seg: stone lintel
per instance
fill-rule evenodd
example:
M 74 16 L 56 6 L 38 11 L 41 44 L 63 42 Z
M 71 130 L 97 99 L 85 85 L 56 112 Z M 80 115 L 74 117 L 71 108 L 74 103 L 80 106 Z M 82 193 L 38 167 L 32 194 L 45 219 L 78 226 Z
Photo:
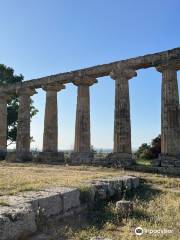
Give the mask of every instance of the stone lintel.
M 24 81 L 21 83 L 9 84 L 8 86 L 4 86 L 0 87 L 0 91 L 3 91 L 2 90 L 14 93 L 16 89 L 23 86 L 24 87 L 28 87 L 41 88 L 42 86 L 43 85 L 52 83 L 56 82 L 61 83 L 69 83 L 71 82 L 81 74 L 82 75 L 87 75 L 94 78 L 108 76 L 112 70 L 118 66 L 123 66 L 127 65 L 127 66 L 137 70 L 140 69 L 144 68 L 155 67 L 161 64 L 172 61 L 176 62 L 178 69 L 176 70 L 180 70 L 180 48 L 175 48 L 170 50 L 169 50 L 137 57 L 119 61 L 113 62 L 106 64 L 98 65 L 91 67 L 77 70 L 63 73 L 60 73 L 52 75 L 34 79 L 26 81 Z
M 1 85 L 0 90 L 8 91 L 14 94 L 15 93 L 17 88 L 22 87 L 28 87 L 41 88 L 42 85 L 48 84 L 56 82 L 63 83 L 68 83 L 72 82 L 72 80 L 79 76 L 80 72 L 83 75 L 88 75 L 88 76 L 96 78 L 101 77 L 108 76 L 113 69 L 119 65 L 127 65 L 132 68 L 137 70 L 139 69 L 159 66 L 160 64 L 173 61 L 173 62 L 177 62 L 176 63 L 178 69 L 176 70 L 180 70 L 180 48 L 175 48 L 173 49 L 161 52 L 155 53 L 128 59 L 109 63 L 107 64 L 98 65 L 91 67 L 77 70 L 69 72 L 61 73 L 34 79 L 26 81 L 24 81 L 21 83 L 10 84 L 6 86 L 2 86 Z

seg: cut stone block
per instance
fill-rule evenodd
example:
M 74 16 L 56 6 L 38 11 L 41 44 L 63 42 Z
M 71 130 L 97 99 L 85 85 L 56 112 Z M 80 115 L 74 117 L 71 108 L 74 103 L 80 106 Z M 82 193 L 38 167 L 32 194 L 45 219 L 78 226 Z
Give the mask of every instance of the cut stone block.
M 30 204 L 24 204 L 21 208 L 1 207 L 0 210 L 0 239 L 3 240 L 16 240 L 23 236 L 24 237 L 35 232 L 36 232 L 37 229 L 35 219 L 35 215 L 33 210 Z
M 61 193 L 60 191 L 62 201 L 63 211 L 64 212 L 65 212 L 73 208 L 80 206 L 80 193 L 78 189 L 74 188 L 75 189 L 69 188 L 65 188 L 63 189 L 62 187 Z

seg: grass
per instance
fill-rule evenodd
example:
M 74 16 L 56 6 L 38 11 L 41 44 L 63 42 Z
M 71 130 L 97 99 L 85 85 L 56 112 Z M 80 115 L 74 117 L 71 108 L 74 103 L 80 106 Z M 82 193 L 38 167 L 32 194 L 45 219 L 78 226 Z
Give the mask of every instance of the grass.
M 86 184 L 86 182 L 93 179 L 106 178 L 114 176 L 127 175 L 135 175 L 141 177 L 141 187 L 132 195 L 127 194 L 126 199 L 131 199 L 134 203 L 134 212 L 127 220 L 119 218 L 115 210 L 115 202 L 97 204 L 94 208 L 89 210 L 88 217 L 88 221 L 85 225 L 81 224 L 79 228 L 67 227 L 61 230 L 62 239 L 83 240 L 88 240 L 94 236 L 104 236 L 113 240 L 138 239 L 146 240 L 153 239 L 178 240 L 180 232 L 180 178 L 167 176 L 158 174 L 131 172 L 108 168 L 80 166 L 63 166 L 27 163 L 26 164 L 8 163 L 2 161 L 0 164 L 0 195 L 15 194 L 22 191 L 37 190 L 52 186 L 73 186 L 83 188 Z M 134 235 L 134 228 L 139 226 L 145 229 L 168 229 L 173 230 L 173 234 L 145 234 L 139 237 Z M 6 202 L 0 202 L 0 205 L 5 206 Z
M 134 202 L 134 209 L 133 213 L 127 220 L 123 219 L 116 213 L 115 206 L 115 202 L 97 204 L 94 208 L 89 211 L 88 220 L 88 224 L 77 229 L 69 227 L 68 226 L 63 234 L 67 237 L 63 239 L 84 240 L 88 240 L 92 237 L 97 236 L 102 236 L 114 240 L 132 240 L 137 239 L 148 240 L 152 239 L 175 240 L 179 240 L 180 228 L 180 192 L 170 192 L 165 189 L 155 189 L 153 185 L 143 184 L 134 195 L 126 196 L 126 199 L 130 200 Z M 171 233 L 151 234 L 146 233 L 141 236 L 136 236 L 134 233 L 134 229 L 137 227 L 141 227 L 148 230 L 161 230 L 165 229 L 171 231 Z M 62 230 L 61 235 L 62 237 Z
M 150 160 L 142 159 L 137 159 L 136 162 L 137 164 L 146 166 L 150 166 L 151 165 L 151 161 Z
M 35 191 L 40 190 L 46 187 L 55 186 L 65 186 L 80 187 L 86 185 L 85 182 L 95 179 L 102 178 L 106 178 L 110 177 L 115 176 L 125 175 L 126 172 L 115 169 L 100 168 L 83 166 L 64 166 L 56 165 L 36 164 L 28 163 L 24 164 L 12 163 L 8 163 L 4 162 L 0 162 L 0 195 L 9 195 L 16 194 L 23 191 Z
M 4 201 L 5 200 L 0 200 L 0 206 L 9 206 L 8 202 Z

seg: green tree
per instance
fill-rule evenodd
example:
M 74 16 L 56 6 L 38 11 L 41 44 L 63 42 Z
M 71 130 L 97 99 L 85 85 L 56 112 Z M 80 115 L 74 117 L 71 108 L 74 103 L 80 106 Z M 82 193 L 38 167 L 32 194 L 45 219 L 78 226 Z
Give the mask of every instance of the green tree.
M 158 156 L 161 152 L 161 136 L 159 135 L 158 137 L 154 138 L 151 142 L 151 144 L 143 143 L 136 152 L 135 155 L 137 159 L 153 159 L 158 157 Z
M 154 158 L 157 158 L 158 156 L 161 152 L 161 135 L 158 135 L 157 137 L 152 140 L 151 145 L 151 150 L 154 156 Z
M 7 139 L 9 142 L 10 145 L 16 141 L 17 130 L 18 116 L 18 106 L 19 108 L 18 100 L 17 96 L 13 96 L 7 103 L 7 127 L 8 125 L 7 132 Z M 6 86 L 4 85 L 20 82 L 22 82 L 24 78 L 23 75 L 15 75 L 13 69 L 4 65 L 5 64 L 0 64 L 0 86 Z M 31 118 L 39 111 L 33 106 L 33 102 L 31 98 L 30 112 Z

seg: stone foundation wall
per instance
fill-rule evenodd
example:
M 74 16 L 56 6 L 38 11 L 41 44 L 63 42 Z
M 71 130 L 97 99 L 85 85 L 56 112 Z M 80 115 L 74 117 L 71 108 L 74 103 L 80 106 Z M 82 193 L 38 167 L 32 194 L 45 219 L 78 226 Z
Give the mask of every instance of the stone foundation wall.
M 76 188 L 56 187 L 36 192 L 27 192 L 21 193 L 16 196 L 0 196 L 0 240 L 17 240 L 23 237 L 29 236 L 36 232 L 40 227 L 42 220 L 45 221 L 51 218 L 64 218 L 68 216 L 75 216 L 86 209 L 88 204 L 92 204 L 96 199 L 105 200 L 110 198 L 116 195 L 122 196 L 125 190 L 129 190 L 136 189 L 139 185 L 139 180 L 137 177 L 129 176 L 124 176 L 111 179 L 104 179 L 85 184 L 85 190 L 80 190 Z
M 180 176 L 180 168 L 178 167 L 165 167 L 151 166 L 135 165 L 133 166 L 129 166 L 124 169 L 129 170 L 141 172 L 152 173 L 162 174 L 172 176 Z
M 65 163 L 64 158 L 64 152 L 40 152 L 36 154 L 33 154 L 33 160 L 34 162 L 38 162 L 49 163 L 49 164 L 54 163 L 59 163 L 63 164 Z

